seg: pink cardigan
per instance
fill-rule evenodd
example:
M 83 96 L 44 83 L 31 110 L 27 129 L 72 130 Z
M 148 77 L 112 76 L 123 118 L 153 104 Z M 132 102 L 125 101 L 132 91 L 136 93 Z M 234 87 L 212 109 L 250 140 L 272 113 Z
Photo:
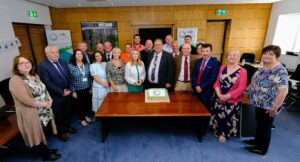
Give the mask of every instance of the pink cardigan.
M 232 103 L 241 102 L 243 98 L 243 92 L 245 91 L 247 83 L 247 71 L 242 67 L 240 67 L 240 73 L 238 77 L 236 82 L 227 93 L 231 95 L 231 98 L 227 100 L 228 103 Z M 220 68 L 218 77 L 215 83 L 214 82 L 214 87 L 215 89 L 218 88 L 220 89 L 220 76 L 221 76 L 223 71 L 226 67 L 226 65 L 222 65 Z

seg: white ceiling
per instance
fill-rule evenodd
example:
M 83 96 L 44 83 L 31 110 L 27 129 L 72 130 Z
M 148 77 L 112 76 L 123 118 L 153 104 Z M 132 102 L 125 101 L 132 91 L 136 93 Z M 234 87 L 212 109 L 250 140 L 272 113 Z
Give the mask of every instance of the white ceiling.
M 149 6 L 170 5 L 183 5 L 204 4 L 236 4 L 257 3 L 271 3 L 276 2 L 282 0 L 27 0 L 29 1 L 40 4 L 57 8 L 68 8 L 77 7 L 75 8 L 82 7 L 110 7 L 115 6 L 113 7 L 122 6 Z

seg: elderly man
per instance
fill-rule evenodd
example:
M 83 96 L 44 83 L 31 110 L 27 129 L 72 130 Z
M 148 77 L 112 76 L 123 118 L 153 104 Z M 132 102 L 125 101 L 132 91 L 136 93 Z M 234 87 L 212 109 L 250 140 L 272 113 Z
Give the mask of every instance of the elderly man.
M 113 57 L 112 52 L 112 46 L 111 42 L 107 41 L 105 42 L 104 43 L 104 53 L 102 55 L 102 62 L 110 62 L 108 61 L 112 60 Z
M 190 44 L 191 48 L 191 54 L 193 55 L 197 54 L 197 51 L 196 46 L 195 48 L 192 44 L 192 36 L 190 35 L 186 35 L 184 38 L 184 43 L 186 43 Z M 180 46 L 180 52 L 181 50 L 182 46 L 181 48 Z
M 104 47 L 102 43 L 98 43 L 96 46 L 96 48 L 102 55 L 104 52 Z
M 66 134 L 67 132 L 72 133 L 78 133 L 77 129 L 71 127 L 71 112 L 70 105 L 71 93 L 73 90 L 73 86 L 70 80 L 70 74 L 67 63 L 64 61 L 59 59 L 59 51 L 58 47 L 52 45 L 48 45 L 45 49 L 47 59 L 42 62 L 38 67 L 38 73 L 41 79 L 46 86 L 53 100 L 52 108 L 54 113 L 59 137 L 62 141 L 66 142 L 70 138 Z
M 148 63 L 148 59 L 149 55 L 153 52 L 153 43 L 151 39 L 147 39 L 149 40 L 146 40 L 145 47 L 145 49 L 140 52 L 141 58 L 141 59 L 144 63 L 145 67 L 147 67 Z
M 218 60 L 216 58 L 212 57 L 212 45 L 210 44 L 203 44 L 201 49 L 202 51 L 201 52 L 203 56 L 202 58 L 196 60 L 192 76 L 192 80 L 193 88 L 195 89 L 195 93 L 208 109 L 210 110 L 210 100 L 212 96 L 214 91 L 213 86 L 214 82 L 215 82 L 218 75 L 220 64 Z
M 171 54 L 172 54 L 173 50 L 172 48 L 172 44 L 173 38 L 171 34 L 167 34 L 169 35 L 166 35 L 165 40 L 166 44 L 163 45 L 163 50 Z
M 91 64 L 93 59 L 91 57 L 86 51 L 87 51 L 87 43 L 84 41 L 80 41 L 78 44 L 78 49 L 80 49 L 82 51 L 85 58 L 89 64 Z
M 171 87 L 173 83 L 174 77 L 174 62 L 172 56 L 167 52 L 163 51 L 163 41 L 160 39 L 156 39 L 154 43 L 154 52 L 150 54 L 148 58 L 147 77 L 147 87 L 150 88 L 166 88 L 171 91 Z
M 173 41 L 172 46 L 172 50 L 173 50 L 172 54 L 173 58 L 174 58 L 180 55 L 181 54 L 179 50 L 179 46 L 180 48 L 178 41 Z
M 145 46 L 140 43 L 141 41 L 140 35 L 139 34 L 135 34 L 134 37 L 134 43 L 132 47 L 134 49 L 138 50 L 139 52 L 145 49 Z
M 190 54 L 191 51 L 190 44 L 184 43 L 182 47 L 182 55 L 178 55 L 180 56 L 174 58 L 175 68 L 175 78 L 174 83 L 175 87 L 175 91 L 190 91 L 194 90 L 192 88 L 191 81 L 192 71 L 194 67 L 194 64 L 196 60 L 196 56 Z

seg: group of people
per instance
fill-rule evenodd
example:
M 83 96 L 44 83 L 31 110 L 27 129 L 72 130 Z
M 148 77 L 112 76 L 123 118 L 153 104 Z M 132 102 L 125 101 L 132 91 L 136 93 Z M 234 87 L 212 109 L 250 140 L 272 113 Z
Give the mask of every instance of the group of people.
M 281 52 L 279 47 L 272 45 L 265 47 L 262 51 L 262 65 L 253 76 L 251 84 L 247 87 L 247 71 L 239 63 L 240 51 L 233 49 L 226 54 L 227 64 L 221 66 L 219 61 L 212 56 L 213 48 L 211 44 L 199 43 L 195 48 L 191 43 L 192 37 L 189 35 L 185 36 L 184 44 L 180 47 L 177 41 L 172 39 L 172 35 L 166 35 L 164 45 L 163 40 L 157 39 L 153 42 L 149 38 L 145 43 L 145 47 L 140 43 L 141 39 L 138 34 L 134 36 L 134 44 L 126 43 L 124 54 L 119 47 L 112 48 L 111 42 L 97 43 L 97 50 L 91 56 L 87 52 L 87 44 L 83 41 L 78 43 L 78 47 L 71 56 L 69 64 L 63 60 L 59 59 L 59 48 L 53 45 L 48 45 L 45 49 L 46 59 L 39 65 L 36 74 L 33 62 L 24 56 L 18 56 L 14 59 L 13 72 L 9 86 L 15 102 L 18 124 L 26 145 L 30 147 L 36 146 L 41 149 L 43 160 L 55 160 L 61 157 L 57 149 L 49 149 L 42 128 L 51 125 L 55 134 L 63 141 L 69 141 L 68 133 L 78 133 L 77 129 L 71 127 L 71 109 L 70 105 L 71 99 L 75 100 L 79 120 L 82 126 L 86 126 L 93 120 L 89 116 L 91 111 L 96 112 L 109 92 L 141 92 L 149 88 L 165 88 L 169 91 L 189 91 L 195 94 L 211 113 L 209 125 L 214 131 L 220 142 L 225 142 L 228 137 L 238 137 L 239 127 L 239 118 L 243 94 L 248 91 L 250 104 L 256 107 L 257 129 L 255 139 L 244 142 L 252 146 L 245 148 L 250 152 L 263 155 L 267 153 L 271 137 L 271 126 L 277 111 L 281 108 L 288 86 L 287 71 L 277 60 Z

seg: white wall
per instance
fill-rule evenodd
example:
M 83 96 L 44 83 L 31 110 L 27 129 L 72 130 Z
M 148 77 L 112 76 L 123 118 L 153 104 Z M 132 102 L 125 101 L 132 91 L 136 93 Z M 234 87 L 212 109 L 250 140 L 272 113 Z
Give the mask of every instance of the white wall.
M 265 41 L 265 45 L 268 45 L 273 43 L 275 32 L 277 23 L 280 15 L 300 13 L 300 1 L 298 0 L 283 0 L 275 3 L 273 3 L 270 17 L 268 27 L 267 33 Z
M 52 25 L 49 9 L 47 6 L 45 6 L 33 3 L 23 0 L 0 0 L 0 25 L 1 23 L 0 32 L 0 41 L 11 39 L 16 37 L 15 36 L 12 24 L 13 22 L 18 23 L 38 24 L 47 25 Z M 12 73 L 12 66 L 13 58 L 18 55 L 19 55 L 19 51 L 18 49 L 14 49 L 7 52 L 4 52 L 0 53 L 0 81 L 2 80 L 10 77 Z M 31 18 L 27 15 L 27 11 L 29 10 L 33 10 L 38 12 L 38 17 L 36 18 Z M 4 101 L 0 100 L 0 105 L 2 105 Z
M 14 38 L 15 36 L 12 25 L 13 21 L 15 23 L 42 24 L 43 25 L 52 25 L 50 14 L 48 6 L 45 6 L 30 2 L 23 0 L 1 0 L 0 3 L 0 25 L 1 23 L 0 32 L 0 41 Z M 0 81 L 7 78 L 11 76 L 12 63 L 12 59 L 17 55 L 19 54 L 19 50 L 18 49 L 14 49 L 12 50 L 4 53 L 0 53 Z M 28 10 L 32 10 L 37 11 L 39 17 L 35 18 L 30 18 L 27 13 Z
M 273 44 L 275 33 L 277 25 L 279 18 L 280 15 L 293 14 L 299 14 L 300 12 L 300 1 L 298 0 L 283 0 L 275 3 L 273 3 L 270 17 L 269 21 L 268 28 L 265 40 L 265 46 L 268 45 Z M 291 60 L 283 58 L 279 59 L 281 61 L 287 65 L 290 64 L 294 64 L 289 68 L 295 68 L 300 62 L 300 55 L 299 55 L 296 62 L 293 61 L 293 63 L 289 61 L 282 61 L 285 60 Z M 289 69 L 292 70 L 296 70 L 294 69 Z

